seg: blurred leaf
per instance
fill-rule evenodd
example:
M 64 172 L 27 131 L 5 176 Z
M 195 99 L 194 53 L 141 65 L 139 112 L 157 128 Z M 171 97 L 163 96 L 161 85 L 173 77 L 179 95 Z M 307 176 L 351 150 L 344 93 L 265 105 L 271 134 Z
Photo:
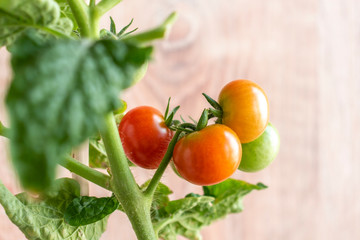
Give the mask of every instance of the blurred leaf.
M 101 140 L 100 140 L 93 138 L 89 138 L 89 166 L 93 168 L 101 168 L 105 169 L 109 167 L 109 163 L 106 152 L 105 147 Z
M 71 20 L 73 25 L 73 30 L 76 30 L 78 27 L 76 20 L 69 5 L 68 0 L 55 0 L 58 4 L 60 8 L 61 17 L 67 18 Z
M 152 51 L 152 47 L 142 48 L 120 41 L 105 40 L 95 41 L 55 40 L 45 41 L 33 35 L 23 35 L 11 49 L 12 55 L 13 80 L 8 93 L 6 101 L 11 121 L 11 151 L 14 165 L 23 186 L 32 190 L 41 191 L 53 182 L 57 162 L 72 148 L 80 144 L 88 137 L 94 134 L 102 124 L 105 114 L 118 108 L 119 104 L 118 95 L 121 90 L 129 86 L 136 72 L 149 58 Z
M 42 33 L 43 34 L 49 34 L 57 36 L 62 35 L 69 35 L 73 27 L 73 22 L 66 16 L 62 14 L 59 5 L 53 0 L 36 0 L 32 1 L 26 0 L 0 0 L 0 46 L 9 45 L 13 43 L 26 29 L 32 29 Z

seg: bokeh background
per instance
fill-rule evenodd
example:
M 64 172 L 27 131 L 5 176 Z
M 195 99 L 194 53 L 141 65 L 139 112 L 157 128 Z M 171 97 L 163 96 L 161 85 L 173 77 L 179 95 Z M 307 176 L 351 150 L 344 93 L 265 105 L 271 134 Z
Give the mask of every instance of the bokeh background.
M 216 99 L 222 86 L 232 80 L 243 78 L 255 81 L 266 91 L 270 102 L 270 120 L 279 130 L 281 137 L 281 147 L 279 155 L 272 165 L 265 170 L 254 174 L 237 172 L 233 177 L 254 183 L 263 182 L 270 187 L 266 190 L 252 193 L 244 199 L 244 213 L 229 216 L 202 231 L 204 240 L 302 240 L 306 239 L 329 240 L 345 239 L 350 240 L 360 239 L 360 39 L 360 0 L 226 0 L 181 0 L 126 0 L 110 12 L 118 26 L 125 25 L 134 17 L 133 26 L 143 30 L 159 24 L 169 13 L 175 10 L 179 13 L 179 18 L 167 40 L 156 42 L 156 53 L 144 80 L 123 94 L 123 99 L 127 101 L 130 108 L 140 105 L 150 105 L 163 110 L 170 95 L 173 106 L 181 104 L 180 115 L 198 117 L 207 103 L 200 93 L 205 92 Z M 124 214 L 119 212 L 111 216 L 107 231 L 101 239 L 106 240 L 124 239 L 131 240 L 136 238 Z M 0 137 L 0 178 L 13 193 L 21 192 L 7 155 L 7 141 Z M 11 78 L 8 53 L 3 47 L 0 51 L 0 120 L 8 124 L 3 99 Z M 189 192 L 201 192 L 200 188 L 184 181 L 168 170 L 162 180 L 174 190 L 173 199 L 182 197 Z M 21 232 L 8 220 L 2 207 L 0 207 L 0 240 L 20 240 L 25 239 Z M 142 182 L 151 177 L 154 172 L 135 170 L 137 181 Z M 110 195 L 105 191 L 91 185 L 91 194 L 98 196 Z M 109 19 L 105 17 L 102 23 L 103 27 L 109 27 Z M 60 169 L 58 174 L 67 176 L 67 172 Z

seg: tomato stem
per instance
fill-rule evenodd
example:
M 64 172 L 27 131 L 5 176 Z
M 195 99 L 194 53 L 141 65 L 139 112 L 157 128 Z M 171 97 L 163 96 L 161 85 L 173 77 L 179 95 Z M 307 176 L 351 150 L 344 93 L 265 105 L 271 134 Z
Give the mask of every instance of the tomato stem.
M 99 14 L 99 16 L 101 16 L 103 15 L 114 7 L 123 0 L 101 0 L 96 6 L 98 10 Z
M 174 136 L 170 142 L 167 150 L 159 166 L 149 184 L 147 188 L 144 193 L 146 197 L 147 196 L 152 197 L 160 180 L 162 176 L 172 157 L 173 151 L 178 139 L 181 132 L 180 130 L 177 130 Z
M 156 240 L 157 238 L 152 225 L 150 214 L 150 209 L 152 198 L 144 195 L 137 184 L 130 170 L 124 150 L 121 143 L 118 131 L 113 113 L 109 113 L 104 117 L 105 124 L 104 128 L 100 128 L 100 133 L 102 137 L 108 157 L 112 175 L 111 184 L 112 190 L 124 209 L 139 240 Z
M 90 37 L 90 30 L 88 22 L 89 22 L 89 16 L 88 7 L 83 0 L 68 0 L 68 2 L 69 4 L 76 21 L 79 27 L 82 37 Z
M 112 191 L 110 184 L 110 178 L 109 176 L 105 174 L 95 170 L 79 162 L 75 159 L 69 156 L 66 157 L 59 162 L 59 166 L 60 165 L 72 172 L 96 184 L 101 187 L 110 191 Z

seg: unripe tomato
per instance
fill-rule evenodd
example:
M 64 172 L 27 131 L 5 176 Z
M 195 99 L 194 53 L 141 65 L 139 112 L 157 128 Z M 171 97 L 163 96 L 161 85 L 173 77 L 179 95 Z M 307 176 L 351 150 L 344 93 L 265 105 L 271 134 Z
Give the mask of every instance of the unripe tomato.
M 179 140 L 175 146 L 173 154 L 173 161 L 177 170 L 182 177 L 191 183 L 204 186 L 205 185 L 212 185 L 223 181 L 233 174 L 240 164 L 242 151 L 240 142 L 235 132 L 225 125 L 215 124 L 216 125 L 211 125 L 199 131 L 188 134 Z
M 280 142 L 280 138 L 278 133 L 274 126 L 270 122 L 264 132 L 257 139 L 253 141 L 248 143 L 242 144 L 242 159 L 240 164 L 239 169 L 246 172 L 254 172 L 262 170 L 266 167 L 273 161 L 277 154 L 279 149 Z
M 247 143 L 253 141 L 263 133 L 267 125 L 269 117 L 269 109 L 267 96 L 263 90 L 256 84 L 248 80 L 237 80 L 229 83 L 222 89 L 219 95 L 219 103 L 223 110 L 222 123 L 235 131 L 242 143 Z
M 165 124 L 164 119 L 160 111 L 152 107 L 146 106 L 141 106 L 131 110 L 127 113 L 123 117 L 118 128 L 122 144 L 126 155 L 130 161 L 139 166 L 148 169 L 157 169 L 164 155 L 173 136 L 173 131 L 168 128 Z

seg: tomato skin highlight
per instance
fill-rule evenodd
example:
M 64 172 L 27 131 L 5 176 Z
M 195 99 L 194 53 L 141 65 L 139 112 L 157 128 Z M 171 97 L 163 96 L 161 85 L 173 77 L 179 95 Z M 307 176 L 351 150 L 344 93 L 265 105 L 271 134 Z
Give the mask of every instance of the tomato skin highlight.
M 160 111 L 152 107 L 146 106 L 141 106 L 131 110 L 125 114 L 120 123 L 118 128 L 122 144 L 126 155 L 131 162 L 143 168 L 150 169 L 157 169 L 163 158 L 167 150 L 168 145 L 174 134 L 165 124 L 164 119 Z
M 235 131 L 242 143 L 247 143 L 253 141 L 263 133 L 267 125 L 269 118 L 269 106 L 267 97 L 264 91 L 255 83 L 248 80 L 235 80 L 224 86 L 219 95 L 218 101 L 223 110 L 222 123 Z
M 213 124 L 197 132 L 190 133 L 179 140 L 175 146 L 173 154 L 173 161 L 177 170 L 182 177 L 188 181 L 194 184 L 203 186 L 208 185 L 212 185 L 224 181 L 234 173 L 240 164 L 242 152 L 241 144 L 235 132 L 226 126 L 219 124 Z

